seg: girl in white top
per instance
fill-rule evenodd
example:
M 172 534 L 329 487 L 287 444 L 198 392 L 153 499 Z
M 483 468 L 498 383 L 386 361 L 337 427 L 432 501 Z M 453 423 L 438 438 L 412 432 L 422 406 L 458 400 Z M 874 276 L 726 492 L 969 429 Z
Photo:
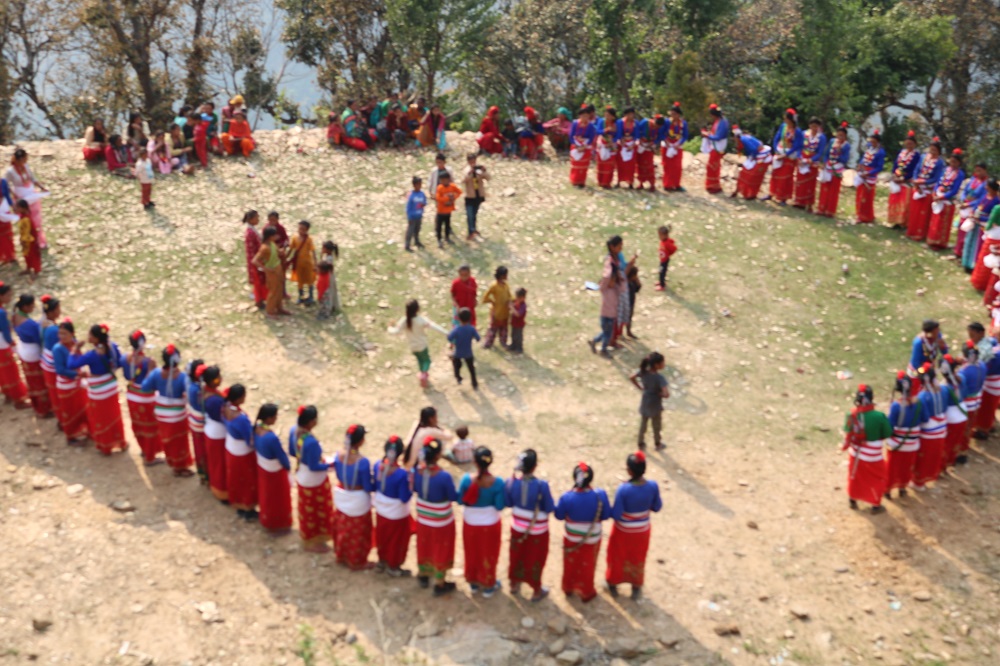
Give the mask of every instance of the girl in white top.
M 141 193 L 141 199 L 144 210 L 156 206 L 151 198 L 153 178 L 154 174 L 153 167 L 145 147 L 141 147 L 138 152 L 138 156 L 134 168 L 135 176 L 140 185 Z
M 48 191 L 36 178 L 33 172 L 27 164 L 28 160 L 28 153 L 20 148 L 15 151 L 11 160 L 11 165 L 6 171 L 3 176 L 11 188 L 14 200 L 23 199 L 29 204 L 30 217 L 34 233 L 41 249 L 47 249 L 47 244 L 42 227 L 42 220 L 40 199 L 47 195 Z
M 391 334 L 397 334 L 402 333 L 406 336 L 408 344 L 418 363 L 420 385 L 426 388 L 428 384 L 428 374 L 431 363 L 427 334 L 428 329 L 437 331 L 447 336 L 448 332 L 440 326 L 419 314 L 419 304 L 417 300 L 412 300 L 406 304 L 406 314 L 398 321 L 396 325 L 388 329 Z

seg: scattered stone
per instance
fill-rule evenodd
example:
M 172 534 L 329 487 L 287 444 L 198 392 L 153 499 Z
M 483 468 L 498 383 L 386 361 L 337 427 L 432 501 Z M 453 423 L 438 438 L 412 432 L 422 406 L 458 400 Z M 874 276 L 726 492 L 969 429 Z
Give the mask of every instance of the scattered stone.
M 39 475 L 32 478 L 32 488 L 35 490 L 42 490 L 50 488 L 54 486 L 55 482 L 51 479 L 44 476 Z
M 848 573 L 850 570 L 848 566 L 839 566 L 834 569 L 835 573 L 841 574 Z
M 565 638 L 558 638 L 547 645 L 547 650 L 550 655 L 555 656 L 561 653 L 566 650 L 567 646 L 567 642 Z
M 83 492 L 84 488 L 83 484 L 74 484 L 67 487 L 67 491 L 68 495 L 73 496 L 78 495 Z
M 834 639 L 832 632 L 827 631 L 817 634 L 816 641 L 817 646 L 824 650 L 828 650 L 832 649 L 833 637 Z
M 806 621 L 810 619 L 810 615 L 809 610 L 803 607 L 799 606 L 792 606 L 789 610 L 794 617 L 799 620 Z
M 346 624 L 342 623 L 335 623 L 331 628 L 331 636 L 333 641 L 344 639 L 348 633 L 349 628 Z
M 962 636 L 967 637 L 971 634 L 971 630 L 970 626 L 966 624 L 962 624 L 960 628 L 960 632 Z
M 933 598 L 932 594 L 926 590 L 921 590 L 914 593 L 913 597 L 916 601 L 925 602 L 930 602 Z
M 758 530 L 759 528 L 758 524 L 755 521 L 751 520 L 746 522 L 746 526 L 751 529 L 754 530 Z
M 503 198 L 504 197 L 514 197 L 516 194 L 516 190 L 513 188 L 506 188 L 502 193 Z
M 553 633 L 560 636 L 566 634 L 568 627 L 568 621 L 563 617 L 558 617 L 548 621 L 547 625 L 549 630 Z
M 742 480 L 738 480 L 738 485 L 742 487 L 746 487 L 750 485 L 749 481 L 741 479 Z
M 629 666 L 629 663 L 623 659 L 619 658 L 615 658 L 610 662 L 610 666 Z
M 795 632 L 789 629 L 784 631 L 783 637 L 788 640 L 794 639 L 795 637 Z
M 521 621 L 521 625 L 523 628 L 530 629 L 535 626 L 535 620 L 530 617 L 524 617 Z
M 714 631 L 719 637 L 732 636 L 736 636 L 740 635 L 740 629 L 738 625 L 732 624 L 727 625 L 722 624 L 714 626 Z
M 610 641 L 605 650 L 606 653 L 615 657 L 620 657 L 628 659 L 638 656 L 641 652 L 642 646 L 639 640 L 635 638 L 625 637 L 617 637 Z
M 420 638 L 428 638 L 436 636 L 442 633 L 443 629 L 435 619 L 432 618 L 417 626 L 414 630 L 415 635 Z
M 358 641 L 357 635 L 353 633 L 350 633 L 346 635 L 345 641 L 348 645 L 352 645 Z
M 29 447 L 37 448 L 42 446 L 42 443 L 38 441 L 27 441 L 26 440 L 25 445 Z
M 50 618 L 35 618 L 32 620 L 32 624 L 34 631 L 39 632 L 45 632 L 52 626 L 53 622 Z
M 573 666 L 582 662 L 582 655 L 577 650 L 565 650 L 557 655 L 556 659 L 558 663 Z
M 758 600 L 761 602 L 767 602 L 770 598 L 771 597 L 767 594 L 762 594 L 758 596 Z
M 114 511 L 122 513 L 130 513 L 136 510 L 134 506 L 127 500 L 116 500 L 109 505 Z
M 195 607 L 201 615 L 202 621 L 209 624 L 222 622 L 224 621 L 215 602 L 209 601 L 196 604 Z
M 673 649 L 677 647 L 680 643 L 681 639 L 674 636 L 667 636 L 656 639 L 657 641 L 667 649 Z
M 956 645 L 957 644 L 957 640 L 953 637 L 951 636 L 945 635 L 940 639 L 944 642 L 952 645 Z

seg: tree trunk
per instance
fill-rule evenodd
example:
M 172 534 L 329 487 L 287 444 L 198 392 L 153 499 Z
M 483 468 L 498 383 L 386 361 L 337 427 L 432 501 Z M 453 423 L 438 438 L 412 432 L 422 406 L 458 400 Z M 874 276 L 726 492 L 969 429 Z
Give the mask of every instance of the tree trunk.
M 616 36 L 612 40 L 612 53 L 617 82 L 619 97 L 623 102 L 626 107 L 631 105 L 630 90 L 627 74 L 627 65 L 622 54 L 622 46 L 620 37 Z
M 194 15 L 191 44 L 186 57 L 185 102 L 190 105 L 195 106 L 203 102 L 206 96 L 205 78 L 207 73 L 206 64 L 210 54 L 208 39 L 204 37 L 205 25 L 204 13 L 207 0 L 191 0 L 190 5 Z

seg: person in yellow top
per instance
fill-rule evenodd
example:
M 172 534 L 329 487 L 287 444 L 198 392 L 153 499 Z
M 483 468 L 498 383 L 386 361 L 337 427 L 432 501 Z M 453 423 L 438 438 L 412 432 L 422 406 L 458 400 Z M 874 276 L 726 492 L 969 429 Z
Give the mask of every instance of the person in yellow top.
M 501 348 L 507 349 L 508 328 L 510 312 L 510 306 L 513 300 L 513 296 L 507 283 L 508 275 L 508 269 L 504 266 L 499 266 L 495 272 L 495 281 L 489 288 L 483 296 L 481 303 L 485 304 L 489 303 L 491 307 L 489 328 L 483 340 L 483 348 L 487 349 L 492 347 L 495 338 L 499 336 Z
M 312 239 L 309 233 L 311 225 L 308 221 L 302 220 L 298 226 L 298 234 L 290 240 L 292 275 L 292 280 L 297 282 L 299 295 L 298 304 L 310 306 L 315 304 L 314 295 L 314 287 L 316 276 L 316 255 Z M 308 286 L 308 298 L 304 298 L 304 290 Z
M 29 275 L 29 279 L 32 283 L 35 277 L 41 273 L 41 249 L 37 238 L 33 231 L 29 205 L 23 199 L 16 202 L 16 211 L 19 216 L 18 231 L 26 267 L 23 273 Z
M 462 189 L 452 182 L 450 173 L 441 169 L 437 174 L 439 182 L 436 189 L 435 196 L 437 207 L 435 222 L 436 235 L 439 247 L 443 249 L 442 230 L 444 230 L 444 240 L 452 245 L 451 215 L 456 207 L 456 202 L 462 194 Z
M 285 259 L 284 253 L 276 244 L 277 229 L 269 227 L 264 229 L 261 247 L 252 262 L 254 266 L 264 272 L 268 291 L 265 303 L 267 316 L 274 317 L 281 315 L 291 315 L 289 311 L 283 308 Z

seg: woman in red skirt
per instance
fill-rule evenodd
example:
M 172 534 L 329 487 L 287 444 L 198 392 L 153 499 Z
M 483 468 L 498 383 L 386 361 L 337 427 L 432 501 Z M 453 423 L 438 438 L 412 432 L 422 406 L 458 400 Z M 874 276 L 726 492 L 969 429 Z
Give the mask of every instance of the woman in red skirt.
M 257 228 L 259 221 L 259 213 L 255 210 L 250 210 L 244 214 L 243 221 L 246 226 L 245 237 L 245 248 L 249 282 L 252 289 L 254 301 L 258 308 L 264 308 L 267 297 L 266 279 L 264 272 L 253 264 L 253 260 L 260 249 L 262 241 L 260 233 Z
M 187 419 L 194 456 L 196 472 L 203 486 L 208 484 L 207 452 L 204 433 L 205 419 L 203 390 L 200 377 L 207 368 L 202 359 L 197 359 L 190 362 L 187 369 Z
M 922 156 L 916 149 L 917 145 L 914 131 L 910 129 L 903 143 L 903 149 L 897 154 L 893 167 L 888 205 L 887 220 L 894 228 L 902 228 L 907 225 L 909 208 L 912 192 L 911 183 Z
M 593 149 L 596 139 L 596 129 L 590 122 L 590 114 L 587 109 L 583 109 L 579 112 L 578 119 L 571 127 L 569 136 L 570 146 L 570 183 L 579 189 L 585 187 Z
M 907 237 L 913 240 L 922 241 L 926 239 L 931 212 L 932 196 L 944 172 L 944 162 L 940 157 L 942 149 L 939 139 L 935 137 L 924 155 L 913 179 L 912 194 L 908 213 L 907 230 Z
M 602 522 L 611 517 L 611 505 L 604 489 L 592 489 L 593 471 L 587 464 L 581 462 L 573 469 L 574 489 L 562 495 L 555 509 L 555 518 L 565 521 L 565 534 L 563 542 L 563 561 L 562 590 L 568 596 L 578 595 L 583 602 L 588 602 L 597 596 L 594 580 L 602 533 Z
M 469 474 L 463 476 L 458 491 L 459 502 L 464 506 L 463 522 L 464 569 L 466 581 L 470 584 L 473 594 L 481 591 L 484 598 L 489 598 L 502 588 L 496 576 L 502 537 L 501 514 L 505 504 L 503 479 L 492 475 L 489 470 L 493 460 L 492 452 L 487 447 L 477 447 L 474 453 L 474 462 L 479 471 L 475 477 Z
M 878 130 L 874 130 L 869 136 L 867 146 L 859 161 L 856 169 L 857 173 L 855 185 L 856 189 L 856 222 L 861 223 L 873 223 L 875 219 L 874 204 L 877 180 L 884 166 L 885 152 L 881 145 L 881 136 Z
M 796 165 L 794 180 L 794 207 L 812 212 L 815 204 L 817 179 L 826 154 L 827 138 L 822 129 L 822 123 L 819 118 L 814 117 L 809 120 L 809 130 L 804 137 L 801 155 Z
M 511 478 L 505 488 L 505 505 L 512 508 L 509 554 L 509 577 L 512 593 L 517 594 L 523 582 L 533 589 L 532 602 L 539 602 L 548 595 L 549 589 L 543 586 L 541 580 L 549 549 L 549 532 L 548 517 L 554 510 L 554 502 L 547 482 L 533 477 L 537 464 L 537 455 L 534 450 L 528 449 L 520 454 L 515 471 L 521 473 Z
M 22 294 L 16 303 L 12 323 L 18 336 L 16 349 L 24 375 L 29 400 L 39 418 L 48 418 L 53 416 L 52 407 L 41 366 L 42 333 L 40 323 L 29 317 L 35 308 L 35 297 L 29 294 Z
M 597 185 L 603 189 L 610 189 L 615 175 L 617 163 L 617 146 L 614 140 L 614 127 L 606 127 L 603 134 L 596 141 L 596 165 Z
M 646 467 L 645 454 L 640 451 L 627 457 L 627 471 L 631 481 L 620 485 L 616 493 L 612 514 L 614 522 L 608 544 L 606 580 L 611 595 L 617 597 L 617 586 L 624 583 L 631 584 L 631 598 L 635 600 L 641 598 L 644 581 L 644 570 L 650 539 L 650 513 L 660 511 L 662 503 L 657 482 L 644 479 Z
M 843 180 L 843 174 L 850 158 L 851 148 L 847 135 L 848 123 L 844 121 L 837 130 L 834 140 L 828 146 L 825 162 L 818 178 L 820 185 L 819 197 L 816 209 L 816 214 L 831 218 L 836 216 L 839 204 L 839 198 Z
M 325 553 L 330 551 L 329 543 L 334 534 L 332 492 L 328 474 L 329 466 L 324 460 L 322 447 L 312 432 L 318 422 L 318 410 L 313 406 L 300 406 L 298 412 L 297 425 L 290 434 L 290 451 L 296 458 L 296 475 L 298 499 L 298 519 L 300 535 L 306 552 Z
M 155 390 L 155 398 L 154 411 L 160 448 L 164 451 L 167 462 L 177 477 L 189 477 L 195 474 L 190 468 L 193 462 L 186 419 L 186 378 L 180 368 L 181 358 L 180 352 L 174 344 L 168 344 L 162 353 L 163 367 L 153 369 L 142 384 L 143 391 Z
M 41 367 L 46 388 L 49 394 L 49 399 L 59 424 L 59 428 L 62 429 L 61 412 L 59 407 L 56 376 L 53 351 L 55 346 L 58 342 L 58 326 L 56 322 L 61 315 L 61 306 L 59 300 L 45 293 L 40 299 L 42 304 L 43 318 L 40 323 L 42 336 Z
M 17 409 L 30 409 L 31 405 L 28 395 L 28 389 L 21 377 L 14 357 L 13 348 L 14 343 L 11 324 L 6 309 L 12 297 L 11 287 L 0 281 L 0 391 L 4 396 L 6 402 L 14 404 Z
M 892 437 L 886 442 L 887 448 L 885 456 L 887 483 L 885 498 L 891 500 L 891 492 L 896 489 L 900 497 L 906 496 L 908 487 L 912 480 L 917 455 L 920 448 L 920 439 L 922 415 L 922 407 L 912 390 L 912 380 L 901 370 L 897 376 L 894 392 L 900 396 L 893 401 L 888 417 L 892 431 Z
M 203 409 L 205 415 L 204 436 L 207 471 L 210 489 L 214 497 L 224 504 L 228 504 L 229 497 L 228 490 L 226 460 L 226 431 L 222 414 L 225 398 L 220 388 L 222 380 L 221 372 L 218 366 L 210 366 L 201 371 L 199 376 Z
M 731 197 L 743 196 L 747 200 L 755 200 L 758 194 L 769 165 L 772 159 L 770 147 L 751 135 L 742 131 L 738 126 L 734 126 L 733 131 L 736 140 L 738 152 L 743 154 L 745 158 L 739 169 L 736 188 Z
M 637 133 L 639 137 L 636 152 L 636 163 L 638 188 L 643 190 L 648 183 L 649 191 L 655 191 L 655 172 L 656 140 L 657 126 L 647 118 L 638 122 Z M 658 115 L 659 122 L 663 122 L 662 116 Z
M 683 113 L 679 102 L 674 102 L 669 114 L 669 119 L 666 123 L 662 118 L 657 117 L 657 143 L 661 148 L 661 159 L 663 171 L 663 187 L 665 191 L 682 191 L 683 148 L 689 137 L 687 121 L 683 117 Z
M 967 436 L 969 416 L 964 406 L 963 397 L 965 393 L 964 378 L 958 373 L 959 365 L 953 356 L 946 354 L 941 361 L 940 368 L 942 374 L 951 390 L 951 402 L 946 409 L 946 421 L 947 425 L 944 451 L 942 457 L 942 472 L 955 465 L 958 456 L 964 450 L 963 445 L 967 440 Z
M 53 349 L 53 356 L 56 373 L 58 400 L 57 405 L 60 415 L 59 419 L 69 446 L 84 446 L 88 432 L 87 417 L 87 393 L 81 383 L 78 372 L 68 366 L 72 351 L 76 348 L 75 329 L 73 323 L 65 319 L 58 327 L 58 342 Z
M 794 174 L 803 149 L 804 139 L 802 130 L 797 126 L 797 112 L 793 109 L 787 109 L 782 124 L 775 133 L 772 143 L 772 153 L 773 157 L 769 193 L 763 200 L 774 199 L 783 206 L 792 198 L 794 190 Z
M 383 459 L 377 462 L 374 469 L 374 483 L 375 489 L 373 503 L 377 517 L 375 542 L 377 547 L 378 559 L 377 569 L 386 571 L 391 577 L 400 577 L 407 573 L 402 568 L 407 552 L 410 539 L 416 528 L 415 522 L 410 514 L 409 502 L 412 495 L 408 473 L 397 463 L 404 455 L 404 442 L 399 436 L 393 435 L 385 442 Z
M 258 519 L 257 503 L 258 505 L 257 465 L 253 440 L 254 435 L 253 426 L 248 416 L 241 408 L 246 398 L 246 389 L 240 384 L 233 384 L 227 391 L 222 413 L 227 433 L 225 443 L 226 473 L 229 503 L 237 510 L 237 514 L 249 522 Z
M 368 459 L 360 455 L 360 448 L 364 445 L 366 431 L 363 425 L 355 424 L 349 427 L 345 435 L 345 449 L 335 454 L 333 465 L 338 482 L 334 490 L 334 546 L 337 562 L 353 570 L 362 570 L 372 567 L 367 558 L 373 546 L 373 524 L 371 512 L 371 493 L 373 489 L 371 467 Z
M 155 412 L 155 390 L 143 390 L 143 383 L 151 371 L 156 368 L 156 362 L 144 354 L 146 339 L 141 330 L 136 330 L 129 335 L 131 350 L 126 357 L 123 367 L 123 373 L 128 383 L 126 394 L 133 434 L 141 450 L 143 461 L 146 466 L 152 466 L 164 463 L 165 459 L 159 455 L 163 452 L 158 436 Z
M 945 442 L 947 435 L 947 421 L 946 412 L 952 401 L 952 389 L 948 386 L 940 386 L 935 378 L 936 373 L 931 363 L 927 362 L 918 371 L 922 388 L 918 398 L 921 404 L 921 440 L 914 467 L 913 486 L 919 491 L 923 490 L 928 482 L 937 481 L 942 470 Z
M 860 384 L 855 399 L 855 409 L 848 415 L 845 427 L 846 436 L 842 449 L 850 452 L 847 489 L 850 509 L 858 510 L 858 500 L 872 505 L 872 514 L 884 512 L 881 501 L 886 490 L 886 471 L 883 455 L 883 442 L 893 434 L 886 415 L 874 409 L 872 388 Z
M 292 515 L 291 492 L 289 478 L 290 462 L 278 436 L 272 429 L 277 420 L 278 406 L 267 402 L 259 410 L 255 420 L 254 435 L 254 444 L 256 452 L 259 516 L 260 524 L 273 536 L 282 536 L 290 533 L 293 524 Z
M 125 360 L 119 349 L 108 337 L 108 325 L 96 324 L 89 329 L 88 342 L 94 348 L 84 354 L 80 352 L 84 343 L 78 342 L 67 362 L 68 368 L 80 371 L 80 376 L 84 377 L 88 395 L 87 412 L 89 435 L 99 452 L 105 455 L 125 451 L 127 447 L 121 413 L 116 372 L 123 365 Z
M 708 193 L 713 194 L 722 192 L 721 179 L 721 172 L 722 158 L 725 153 L 727 143 L 730 132 L 730 124 L 717 104 L 710 104 L 709 112 L 713 119 L 711 127 L 707 127 L 701 130 L 702 140 L 701 152 L 709 155 L 706 169 L 705 188 Z
M 423 588 L 429 587 L 432 577 L 434 581 L 434 596 L 443 596 L 456 590 L 456 583 L 446 580 L 447 574 L 454 564 L 455 536 L 453 505 L 457 498 L 456 491 L 451 475 L 443 471 L 437 464 L 442 452 L 441 441 L 432 437 L 426 437 L 422 446 L 423 461 L 411 474 L 411 483 L 417 496 L 417 543 L 418 583 Z
M 956 203 L 960 201 L 960 194 L 961 186 L 965 179 L 965 173 L 962 168 L 963 151 L 957 147 L 952 153 L 943 175 L 934 191 L 931 201 L 931 212 L 927 235 L 927 244 L 933 249 L 945 249 L 948 245 L 955 213 Z

